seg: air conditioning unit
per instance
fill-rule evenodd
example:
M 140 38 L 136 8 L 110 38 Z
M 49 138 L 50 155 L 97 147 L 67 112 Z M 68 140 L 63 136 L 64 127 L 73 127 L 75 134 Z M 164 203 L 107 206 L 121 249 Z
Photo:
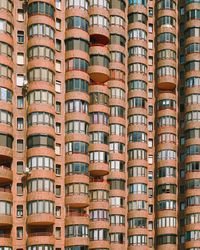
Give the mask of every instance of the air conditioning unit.
M 28 83 L 28 80 L 26 79 L 24 79 L 23 84 L 25 87 Z
M 25 167 L 24 172 L 24 174 L 29 174 L 30 172 L 29 168 L 27 167 Z

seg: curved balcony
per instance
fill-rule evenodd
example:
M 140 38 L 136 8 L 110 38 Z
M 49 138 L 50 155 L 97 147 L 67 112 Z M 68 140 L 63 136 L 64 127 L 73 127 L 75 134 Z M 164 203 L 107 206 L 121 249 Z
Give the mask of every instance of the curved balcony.
M 11 215 L 0 214 L 0 226 L 12 226 L 13 222 L 12 217 Z
M 11 168 L 5 165 L 1 165 L 0 168 L 0 182 L 12 182 L 13 180 L 13 174 Z
M 90 49 L 90 65 L 88 69 L 88 73 L 93 81 L 97 83 L 103 83 L 109 80 L 110 75 L 109 66 L 110 59 L 109 56 L 109 52 L 107 48 L 102 46 L 92 46 Z
M 12 239 L 10 234 L 0 234 L 0 244 L 1 246 L 12 247 Z
M 53 234 L 54 233 L 48 232 L 38 232 L 36 233 L 29 233 L 28 236 L 27 241 L 27 245 L 35 245 L 37 241 L 38 244 L 44 245 L 47 244 L 54 245 L 55 243 L 55 238 Z
M 86 193 L 85 195 L 83 194 L 78 194 L 74 193 L 73 195 L 66 195 L 65 198 L 65 204 L 68 206 L 75 208 L 83 208 L 88 206 L 89 204 L 89 197 Z
M 27 216 L 27 224 L 30 225 L 51 225 L 55 223 L 55 219 L 54 215 L 46 213 L 43 213 L 39 214 L 32 214 Z

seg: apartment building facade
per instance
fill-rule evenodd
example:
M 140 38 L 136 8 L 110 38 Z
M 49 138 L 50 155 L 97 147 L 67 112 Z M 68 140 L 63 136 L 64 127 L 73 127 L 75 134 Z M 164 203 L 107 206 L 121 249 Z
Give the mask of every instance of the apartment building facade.
M 177 1 L 173 0 L 15 0 L 0 0 L 0 250 L 117 250 L 121 249 L 140 250 L 200 250 L 200 0 Z

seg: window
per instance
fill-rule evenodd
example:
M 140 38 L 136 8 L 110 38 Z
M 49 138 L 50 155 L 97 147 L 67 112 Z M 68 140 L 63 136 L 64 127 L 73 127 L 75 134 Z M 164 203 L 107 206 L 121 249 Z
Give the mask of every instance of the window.
M 148 65 L 151 66 L 153 65 L 153 57 L 149 56 L 148 59 Z
M 153 73 L 149 72 L 151 73 L 148 73 L 148 80 L 149 82 L 153 82 L 154 77 L 153 79 Z
M 61 186 L 60 185 L 56 185 L 55 194 L 58 198 L 59 197 L 61 196 Z
M 61 144 L 56 143 L 55 148 L 55 154 L 57 155 L 61 155 Z
M 109 214 L 107 210 L 101 209 L 97 209 L 93 210 L 90 210 L 90 214 L 89 217 L 90 215 L 90 220 L 95 221 L 99 220 L 101 221 L 106 220 L 104 221 L 108 221 L 109 217 Z
M 56 102 L 56 113 L 60 114 L 61 112 L 61 103 L 57 101 Z
M 17 194 L 18 196 L 22 196 L 23 194 L 23 184 L 21 183 L 17 183 Z
M 22 239 L 23 237 L 23 227 L 17 227 L 17 239 Z
M 148 124 L 148 131 L 153 131 L 153 124 L 154 123 L 150 122 Z
M 153 96 L 153 89 L 149 89 L 148 92 L 148 98 L 151 98 L 152 100 Z
M 23 143 L 24 145 L 23 140 L 19 139 L 18 141 L 17 139 L 17 152 L 21 153 L 22 151 L 23 153 L 24 148 Z
M 55 211 L 55 216 L 59 218 L 61 215 L 61 207 L 60 206 L 56 206 Z
M 56 165 L 55 172 L 57 176 L 60 176 L 61 174 L 61 165 L 57 164 Z
M 84 195 L 88 196 L 88 189 L 89 185 L 84 183 L 72 183 L 74 184 L 69 184 L 65 185 L 65 194 L 69 196 L 77 194 L 75 195 Z M 91 196 L 92 198 L 92 193 Z
M 17 99 L 17 108 L 23 108 L 24 106 L 24 101 L 23 96 L 18 96 Z
M 70 154 L 83 154 L 87 155 L 88 153 L 88 144 L 84 142 L 78 141 L 74 141 L 72 142 L 67 142 L 65 145 L 65 153 Z
M 29 105 L 35 103 L 45 103 L 53 106 L 54 104 L 54 97 L 53 93 L 50 92 L 45 90 L 35 90 L 28 93 L 28 103 Z M 42 113 L 41 111 L 40 113 Z
M 56 93 L 61 93 L 61 82 L 57 80 L 56 79 L 55 85 L 55 89 Z
M 56 227 L 55 230 L 55 237 L 56 239 L 60 239 L 61 237 L 61 228 L 60 227 Z
M 44 213 L 49 214 L 54 214 L 54 202 L 47 200 L 33 200 L 35 201 L 31 201 L 27 202 L 27 213 L 28 215 L 35 214 L 40 214 Z M 51 249 L 53 250 L 53 248 Z
M 18 74 L 16 80 L 16 85 L 20 87 L 22 87 L 24 84 L 25 76 L 20 74 Z
M 61 51 L 61 40 L 57 39 L 56 40 L 55 47 L 57 51 Z
M 0 8 L 6 9 L 7 11 L 11 12 L 13 8 L 13 3 L 9 0 L 1 0 L 0 3 Z M 2 250 L 9 250 L 12 248 L 6 247 L 4 249 L 4 246 Z
M 55 25 L 56 29 L 60 31 L 61 29 L 61 19 L 57 18 L 56 19 L 56 24 Z
M 17 53 L 17 64 L 19 65 L 23 65 L 24 63 L 24 54 L 22 53 Z
M 109 230 L 107 229 L 90 229 L 89 235 L 90 239 L 90 241 L 105 241 L 109 239 Z
M 66 0 L 66 2 L 65 7 L 68 8 L 79 8 L 87 10 L 88 9 L 89 1 L 87 0 Z
M 83 225 L 79 224 L 80 225 L 70 225 L 65 227 L 65 237 L 69 238 L 74 237 L 88 237 L 88 227 L 87 225 Z
M 23 162 L 19 161 L 17 163 L 17 174 L 22 174 L 23 172 Z
M 153 33 L 153 24 L 149 24 L 148 29 L 149 33 Z
M 55 64 L 55 68 L 57 72 L 61 72 L 61 61 L 57 60 L 56 60 Z
M 28 72 L 28 79 L 30 82 L 33 81 L 43 81 L 48 82 L 54 84 L 54 78 L 55 74 L 54 72 L 47 68 L 39 68 L 36 67 L 31 69 Z
M 128 236 L 128 245 L 147 245 L 147 235 L 130 235 L 132 236 Z
M 149 49 L 153 49 L 153 42 L 154 41 L 150 40 L 148 42 L 148 47 Z
M 35 23 L 37 24 L 33 24 L 29 26 L 28 27 L 28 35 L 29 37 L 38 36 L 45 37 L 45 36 L 51 39 L 54 39 L 55 35 L 55 33 L 54 29 L 50 26 L 46 24 Z
M 51 113 L 41 112 L 31 112 L 33 113 L 29 113 L 27 117 L 28 127 L 31 126 L 40 124 L 45 125 L 52 127 L 54 127 L 54 117 Z
M 54 18 L 54 7 L 47 3 L 43 2 L 33 2 L 28 5 L 28 14 L 29 16 L 39 14 L 41 14 L 49 16 L 52 18 Z
M 17 118 L 17 129 L 19 130 L 23 130 L 24 128 L 24 119 L 22 118 Z
M 169 244 L 176 244 L 176 241 L 177 235 L 169 234 L 165 234 L 167 235 L 161 235 L 157 236 L 157 243 L 158 245 Z
M 17 31 L 17 42 L 21 44 L 25 43 L 24 42 L 24 31 Z
M 61 123 L 56 123 L 55 130 L 56 133 L 59 134 L 61 133 Z
M 151 148 L 153 147 L 153 139 L 149 139 L 148 142 L 148 147 Z
M 66 175 L 70 175 L 83 174 L 88 175 L 88 164 L 80 162 L 73 162 L 75 163 L 70 163 L 65 165 L 65 173 Z
M 153 7 L 152 9 L 150 6 L 149 10 L 148 14 L 149 12 L 149 17 L 152 17 L 153 15 Z
M 24 20 L 24 10 L 22 9 L 18 9 L 17 12 L 17 19 L 19 22 L 23 22 Z
M 148 157 L 148 164 L 153 164 L 153 157 L 154 156 L 150 155 Z
M 56 9 L 61 10 L 61 0 L 57 0 L 55 1 L 56 3 Z
M 55 142 L 54 144 L 55 140 L 52 136 L 43 134 L 35 134 L 33 135 L 34 134 L 30 135 L 27 139 L 27 147 L 28 149 L 31 148 L 39 147 L 50 148 L 54 149 L 55 147 Z
M 23 205 L 17 205 L 17 217 L 23 217 Z
M 43 169 L 52 170 L 53 172 L 54 167 L 54 163 L 53 159 L 49 157 L 39 156 L 33 156 L 35 157 L 30 157 L 28 160 L 28 168 L 29 166 L 30 170 L 35 169 Z
M 71 16 L 67 18 L 66 19 L 65 25 L 66 23 L 66 29 L 74 29 L 72 28 L 81 29 L 85 31 L 88 31 L 89 22 L 85 19 L 79 16 Z
M 12 102 L 12 91 L 10 91 L 10 90 L 3 87 L 0 87 L 0 99 L 1 101 Z

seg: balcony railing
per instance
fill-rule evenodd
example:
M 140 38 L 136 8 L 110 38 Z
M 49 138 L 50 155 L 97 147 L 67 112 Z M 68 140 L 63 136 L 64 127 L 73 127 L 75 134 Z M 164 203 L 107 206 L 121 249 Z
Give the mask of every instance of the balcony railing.
M 4 233 L 0 233 L 0 238 L 11 238 L 11 235 L 9 234 Z
M 43 236 L 53 236 L 53 233 L 51 232 L 36 232 L 32 233 L 28 233 L 28 237 L 32 237 Z
M 0 187 L 0 192 L 6 192 L 11 193 L 11 189 L 9 188 L 4 187 Z

